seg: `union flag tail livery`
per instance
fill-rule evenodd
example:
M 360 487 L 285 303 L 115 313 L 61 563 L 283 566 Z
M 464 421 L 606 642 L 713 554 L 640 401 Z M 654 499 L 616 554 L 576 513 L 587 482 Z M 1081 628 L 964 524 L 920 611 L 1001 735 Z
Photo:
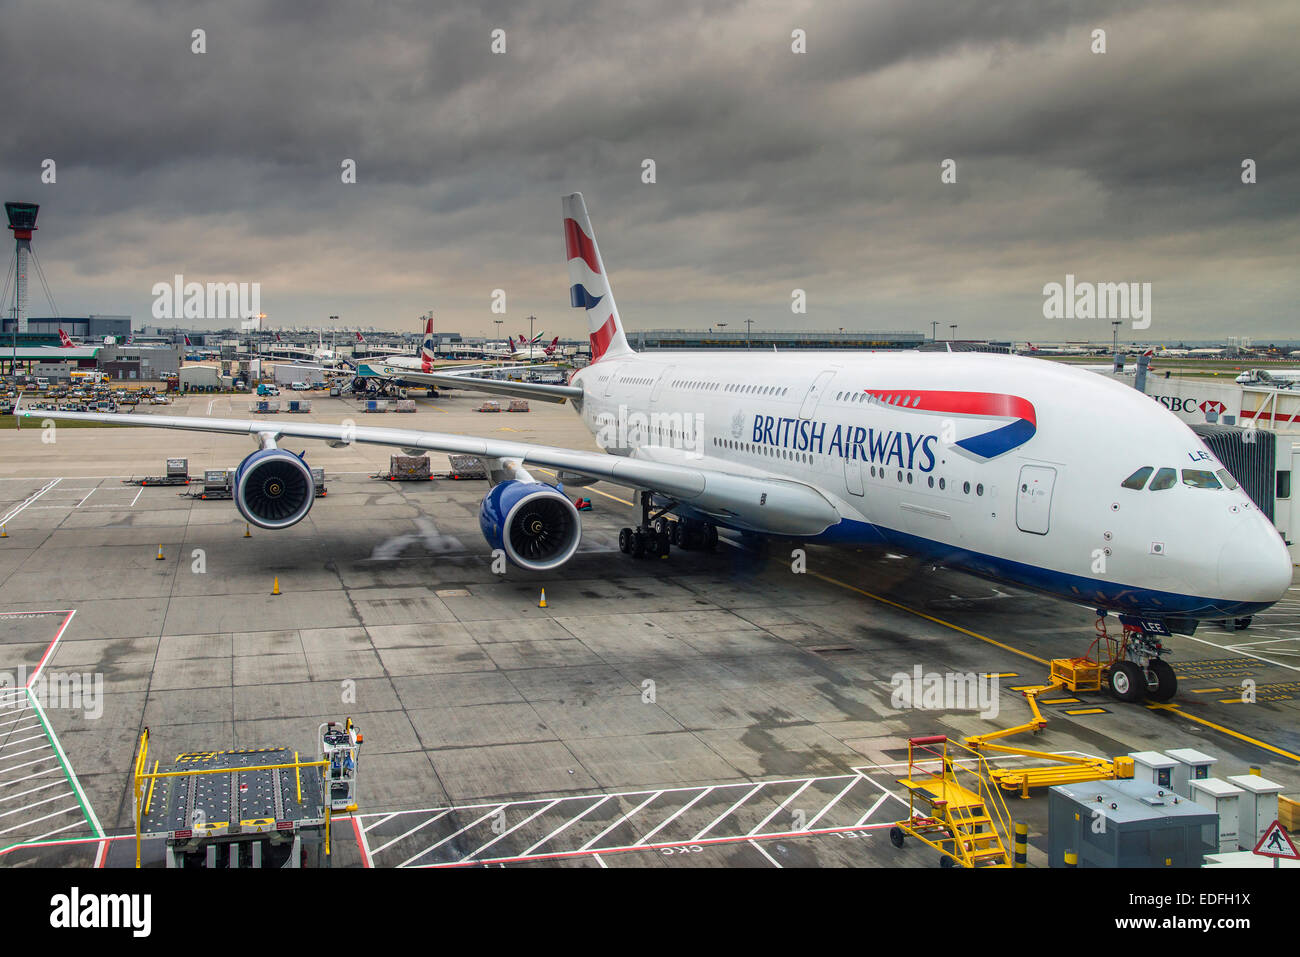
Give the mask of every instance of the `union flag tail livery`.
M 58 331 L 61 348 L 75 348 L 75 345 L 65 331 L 60 327 Z
M 429 363 L 437 359 L 435 347 L 436 343 L 433 337 L 434 328 L 433 330 L 434 321 L 433 317 L 429 316 L 426 321 L 423 340 L 422 340 L 420 353 L 425 370 L 428 371 Z
M 594 235 L 582 194 L 573 193 L 563 197 L 564 231 L 571 290 L 572 307 L 585 309 L 587 314 L 592 361 L 598 361 L 606 355 L 631 354 L 607 275 Z

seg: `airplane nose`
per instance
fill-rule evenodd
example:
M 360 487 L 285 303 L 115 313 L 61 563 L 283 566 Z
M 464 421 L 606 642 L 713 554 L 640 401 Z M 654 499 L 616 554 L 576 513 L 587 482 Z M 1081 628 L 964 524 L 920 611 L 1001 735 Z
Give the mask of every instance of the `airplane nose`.
M 1254 602 L 1275 602 L 1285 595 L 1292 582 L 1292 562 L 1286 546 L 1277 532 L 1263 516 L 1258 516 L 1259 521 L 1243 521 L 1231 532 L 1219 555 L 1218 576 L 1221 596 L 1232 600 Z

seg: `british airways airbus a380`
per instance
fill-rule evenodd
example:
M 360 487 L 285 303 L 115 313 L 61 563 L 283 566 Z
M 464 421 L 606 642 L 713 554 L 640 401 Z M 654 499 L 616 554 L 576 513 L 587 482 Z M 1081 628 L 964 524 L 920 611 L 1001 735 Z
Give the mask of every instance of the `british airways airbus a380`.
M 969 353 L 635 353 L 628 344 L 582 197 L 575 192 L 562 200 L 572 303 L 587 314 L 593 362 L 564 385 L 500 382 L 431 371 L 403 371 L 406 379 L 572 404 L 607 452 L 592 452 L 412 430 L 201 418 L 36 411 L 22 415 L 253 435 L 259 448 L 241 463 L 234 482 L 235 503 L 245 519 L 266 529 L 285 528 L 304 518 L 315 500 L 311 471 L 298 455 L 276 446 L 281 438 L 314 438 L 338 448 L 352 441 L 480 457 L 491 482 L 479 518 L 486 540 L 524 569 L 555 569 L 573 557 L 581 537 L 580 515 L 561 489 L 533 478 L 529 467 L 549 468 L 570 486 L 606 480 L 641 490 L 642 524 L 620 534 L 621 550 L 639 556 L 716 544 L 717 528 L 834 545 L 884 545 L 932 562 L 1123 616 L 1126 658 L 1108 671 L 1111 690 L 1125 700 L 1172 698 L 1177 678 L 1162 658 L 1162 634 L 1193 631 L 1201 620 L 1247 617 L 1281 599 L 1291 582 L 1291 560 L 1278 532 L 1189 428 L 1167 410 L 1130 387 L 1088 372 L 1031 358 Z

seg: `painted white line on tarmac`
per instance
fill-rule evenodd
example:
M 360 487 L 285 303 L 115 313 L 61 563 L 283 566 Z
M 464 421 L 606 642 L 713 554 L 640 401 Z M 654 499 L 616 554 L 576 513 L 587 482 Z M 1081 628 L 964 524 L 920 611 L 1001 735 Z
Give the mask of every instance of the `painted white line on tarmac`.
M 1235 649 L 1231 646 L 1223 645 L 1190 635 L 1180 636 L 1218 649 L 1226 653 L 1242 655 L 1289 670 L 1300 672 L 1300 667 L 1279 662 L 1263 656 L 1246 651 Z
M 891 796 L 889 792 L 882 794 L 872 806 L 855 823 L 855 826 L 862 826 L 870 817 L 884 802 L 887 798 Z
M 702 830 L 693 837 L 691 841 L 696 841 L 702 838 L 718 824 L 744 803 L 768 782 L 759 782 L 741 798 L 715 819 Z
M 663 791 L 657 791 L 636 807 L 622 816 L 578 849 L 580 851 L 588 850 L 593 844 L 629 819 L 664 793 Z
M 416 826 L 395 838 L 374 849 L 372 853 L 377 854 L 392 845 L 420 829 L 451 813 L 451 809 L 447 809 L 434 817 L 426 819 Z
M 504 809 L 508 805 L 503 803 L 443 839 L 409 858 L 405 861 L 398 865 L 398 867 L 405 867 L 414 861 L 452 840 L 461 834 Z
M 749 840 L 748 843 L 752 846 L 766 859 L 775 867 L 782 868 L 782 865 L 769 855 L 763 847 L 756 840 Z
M 847 794 L 859 781 L 863 779 L 863 775 L 857 775 L 846 785 L 844 789 L 822 808 L 820 812 L 805 825 L 805 829 L 811 830 L 819 820 Z
M 75 797 L 70 789 L 52 797 L 31 803 L 10 811 L 0 813 L 0 818 L 21 813 L 30 809 L 36 807 L 69 797 Z
M 24 822 L 6 829 L 0 830 L 0 834 L 5 834 L 22 828 L 57 816 L 68 811 L 75 811 L 79 810 L 79 805 L 75 804 L 68 807 L 28 822 Z M 84 822 L 78 821 L 73 826 L 77 826 Z
M 660 824 L 637 841 L 633 846 L 638 846 L 645 843 L 661 830 L 703 798 L 708 794 L 715 790 L 715 786 L 711 786 L 703 790 Z
M 591 805 L 578 815 L 574 817 L 523 852 L 522 856 L 526 856 L 558 835 L 601 805 L 610 800 L 613 795 L 605 795 Z
M 0 525 L 6 524 L 37 500 L 60 483 L 62 479 L 61 477 L 52 480 L 17 506 L 7 514 L 0 519 Z
M 522 827 L 559 803 L 558 798 L 535 812 L 510 829 L 497 836 L 497 837 L 464 856 L 461 860 L 468 861 L 507 836 Z
M 795 791 L 783 801 L 757 825 L 749 832 L 751 836 L 759 831 L 773 818 L 784 809 L 805 790 L 812 784 L 814 779 L 809 778 L 799 789 Z

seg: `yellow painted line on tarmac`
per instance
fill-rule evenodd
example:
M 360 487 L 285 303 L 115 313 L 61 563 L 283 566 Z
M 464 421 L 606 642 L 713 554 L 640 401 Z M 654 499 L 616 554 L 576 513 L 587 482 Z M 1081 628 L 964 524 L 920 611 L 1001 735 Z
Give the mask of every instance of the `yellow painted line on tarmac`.
M 817 572 L 809 571 L 807 574 L 833 585 L 852 591 L 879 602 L 985 642 L 1044 665 L 1051 665 L 1048 661 L 1037 656 L 896 602 Z M 1146 708 L 1153 710 L 1173 711 L 1178 716 L 1213 729 L 1244 742 L 1300 763 L 1300 756 L 1226 727 L 1183 711 L 1180 706 L 1169 703 L 1146 703 Z
M 993 645 L 1020 656 L 1034 661 L 1045 666 L 1049 666 L 1048 660 L 948 622 L 929 615 L 899 603 L 848 584 L 817 572 L 808 571 L 811 576 L 845 589 L 858 593 L 875 601 L 885 604 Z
M 1204 689 L 1189 689 L 1190 693 L 1197 694 L 1221 693 L 1229 689 L 1221 688 L 1206 688 Z
M 1173 711 L 1178 716 L 1221 732 L 1242 741 L 1256 746 L 1294 761 L 1300 762 L 1300 756 L 1207 720 L 1190 714 L 1182 710 L 1180 706 L 1170 703 L 1147 703 L 1146 708 L 1153 710 Z
M 1043 699 L 1040 703 L 1048 705 L 1052 705 L 1076 703 L 1080 703 L 1081 699 L 1070 697 L 1065 698 Z
M 1106 708 L 1087 708 L 1085 709 L 1068 709 L 1064 711 L 1065 714 L 1074 716 L 1110 713 Z

